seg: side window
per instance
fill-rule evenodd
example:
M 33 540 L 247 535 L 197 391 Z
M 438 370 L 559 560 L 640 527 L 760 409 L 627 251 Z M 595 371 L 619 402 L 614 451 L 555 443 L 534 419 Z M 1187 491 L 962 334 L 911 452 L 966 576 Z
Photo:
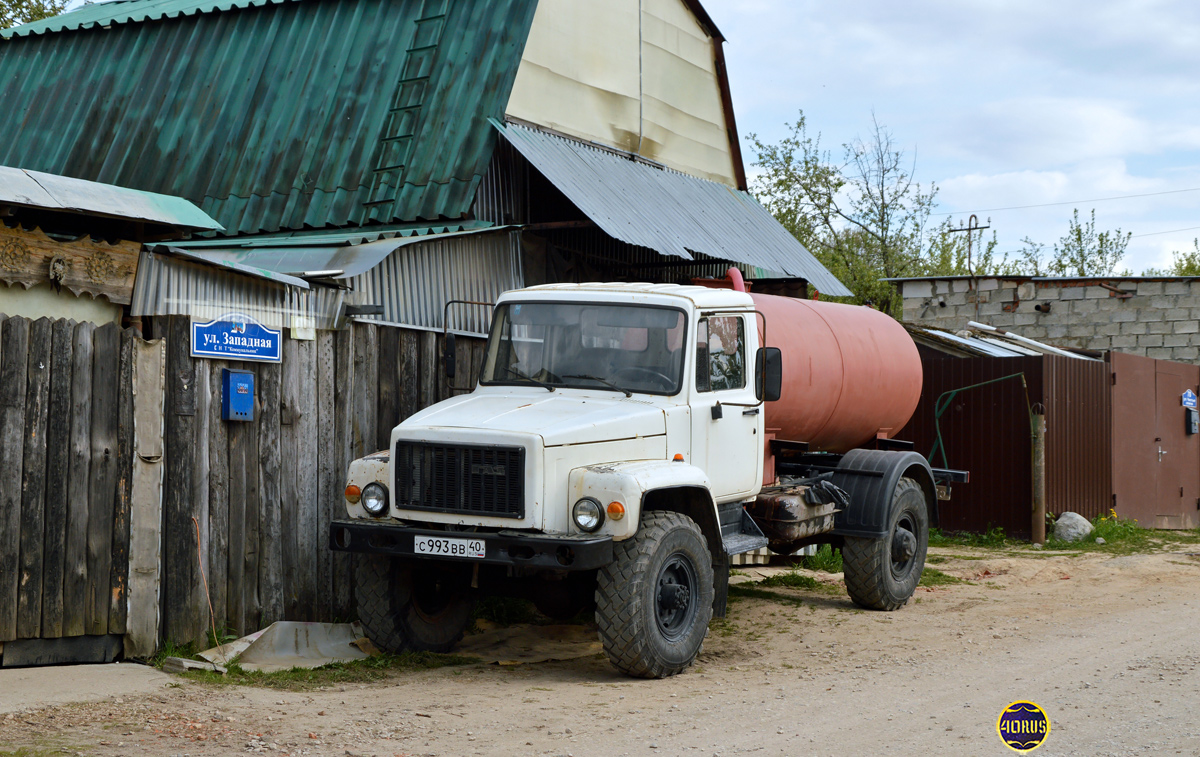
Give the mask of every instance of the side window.
M 700 319 L 697 331 L 697 366 L 696 387 L 701 392 L 739 389 L 746 387 L 745 366 L 744 322 L 739 316 L 718 316 Z

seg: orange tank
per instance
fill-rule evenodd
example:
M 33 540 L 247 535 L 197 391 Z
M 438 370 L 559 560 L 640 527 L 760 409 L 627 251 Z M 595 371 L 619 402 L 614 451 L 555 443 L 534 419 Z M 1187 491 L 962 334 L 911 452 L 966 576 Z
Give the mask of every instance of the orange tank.
M 879 435 L 891 438 L 908 422 L 918 403 L 922 387 L 922 366 L 916 346 L 904 328 L 892 318 L 872 308 L 751 293 L 757 309 L 766 317 L 766 345 L 781 349 L 783 389 L 781 399 L 765 405 L 765 423 L 768 437 L 809 443 L 812 451 L 844 452 L 865 445 Z

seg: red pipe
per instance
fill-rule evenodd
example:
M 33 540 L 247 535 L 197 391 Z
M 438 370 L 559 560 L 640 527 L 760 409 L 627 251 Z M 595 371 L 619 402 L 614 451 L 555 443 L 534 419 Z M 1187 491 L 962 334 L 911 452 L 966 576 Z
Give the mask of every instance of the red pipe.
M 735 267 L 730 267 L 727 272 L 727 278 L 731 281 L 733 290 L 739 292 L 747 292 L 741 271 Z

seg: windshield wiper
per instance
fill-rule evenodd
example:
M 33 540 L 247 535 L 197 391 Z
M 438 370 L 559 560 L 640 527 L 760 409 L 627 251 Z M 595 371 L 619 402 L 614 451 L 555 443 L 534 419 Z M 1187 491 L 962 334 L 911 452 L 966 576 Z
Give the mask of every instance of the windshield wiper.
M 596 381 L 605 385 L 610 388 L 624 393 L 626 397 L 632 397 L 632 392 L 602 378 L 590 375 L 580 374 L 563 375 L 561 378 L 572 378 Z
M 530 382 L 547 389 L 550 393 L 555 391 L 555 387 L 549 384 L 531 377 L 510 366 L 506 366 L 506 370 L 517 377 Z

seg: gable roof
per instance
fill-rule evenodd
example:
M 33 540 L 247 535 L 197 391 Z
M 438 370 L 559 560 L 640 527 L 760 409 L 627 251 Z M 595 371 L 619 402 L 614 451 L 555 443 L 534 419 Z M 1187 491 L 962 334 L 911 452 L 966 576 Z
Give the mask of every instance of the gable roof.
M 124 0 L 84 7 L 64 15 L 8 30 L 9 41 L 0 45 L 0 101 L 24 118 L 0 119 L 0 164 L 184 197 L 191 200 L 233 234 L 360 224 L 460 218 L 467 214 L 496 140 L 487 118 L 502 116 L 537 0 L 225 0 Z

